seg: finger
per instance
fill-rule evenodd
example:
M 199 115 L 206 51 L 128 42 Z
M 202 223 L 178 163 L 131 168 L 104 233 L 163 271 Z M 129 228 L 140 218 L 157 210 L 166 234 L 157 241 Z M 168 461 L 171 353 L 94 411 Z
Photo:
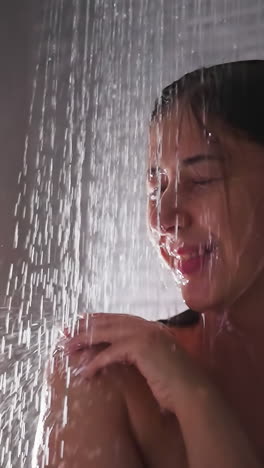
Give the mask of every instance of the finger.
M 86 313 L 88 314 L 83 314 L 83 316 L 77 320 L 74 330 L 74 335 L 79 334 L 82 332 L 87 332 L 90 326 L 91 327 L 93 323 L 97 323 L 95 321 L 95 315 L 99 315 L 98 313 L 94 314 Z M 100 314 L 101 318 L 101 322 L 102 320 L 102 316 L 106 314 Z
M 128 347 L 129 346 L 116 344 L 109 347 L 105 350 L 100 352 L 93 360 L 87 363 L 87 365 L 83 365 L 77 372 L 85 378 L 92 378 L 97 372 L 110 365 L 115 363 L 130 364 L 134 364 L 135 362 L 133 356 Z
M 95 313 L 91 315 L 93 320 L 103 320 L 107 322 L 109 321 L 124 322 L 132 322 L 139 323 L 148 322 L 147 320 L 141 317 L 134 315 L 127 314 L 107 313 Z
M 68 328 L 64 328 L 64 335 L 65 335 L 72 338 L 77 335 L 79 335 L 82 333 L 86 333 L 96 322 L 92 319 L 94 318 L 94 314 L 83 314 L 83 316 L 76 321 L 73 331 L 73 334 L 70 333 Z
M 64 350 L 65 354 L 69 354 L 88 347 L 102 343 L 111 343 L 126 340 L 131 336 L 131 332 L 127 329 L 123 330 L 113 325 L 109 325 L 101 324 L 100 327 L 97 323 L 96 325 L 92 325 L 85 331 L 80 333 L 69 339 L 64 341 Z
M 87 314 L 87 316 L 79 320 L 76 325 L 75 334 L 88 331 L 89 327 L 94 325 L 98 326 L 113 327 L 117 330 L 117 329 L 122 333 L 126 330 L 130 329 L 131 333 L 136 328 L 140 331 L 143 325 L 145 326 L 147 325 L 149 326 L 152 322 L 146 320 L 140 317 L 125 315 L 127 314 L 94 313 L 96 314 Z
M 79 336 L 79 338 L 83 334 L 89 335 L 91 338 L 91 334 L 98 334 L 98 330 L 104 330 L 104 332 L 110 335 L 105 334 L 105 337 L 114 339 L 119 338 L 119 335 L 124 337 L 140 331 L 138 322 L 134 320 L 129 320 L 127 316 L 120 314 L 98 314 L 88 315 L 87 313 L 87 317 L 81 319 L 77 322 L 75 330 L 74 337 Z M 136 319 L 133 316 L 132 319 Z M 141 322 L 140 327 L 141 329 Z
M 79 350 L 92 347 L 94 345 L 96 345 L 102 343 L 111 343 L 111 341 L 107 338 L 105 333 L 100 333 L 97 329 L 97 331 L 96 335 L 92 330 L 90 330 L 85 333 L 82 333 L 75 336 L 65 341 L 63 345 L 65 354 L 70 354 Z
M 68 353 L 74 352 L 100 343 L 112 343 L 130 339 L 132 337 L 138 339 L 155 328 L 156 331 L 161 325 L 141 318 L 140 317 L 128 316 L 124 314 L 101 314 L 93 314 L 88 316 L 83 319 L 80 319 L 78 329 L 73 337 L 69 341 L 65 343 L 65 352 Z

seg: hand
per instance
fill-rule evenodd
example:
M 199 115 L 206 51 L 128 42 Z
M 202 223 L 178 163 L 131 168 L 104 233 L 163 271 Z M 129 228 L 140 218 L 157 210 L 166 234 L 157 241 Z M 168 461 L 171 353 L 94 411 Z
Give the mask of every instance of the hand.
M 190 468 L 199 468 L 207 466 L 240 468 L 244 467 L 259 468 L 263 465 L 256 460 L 256 456 L 243 431 L 240 424 L 221 395 L 201 368 L 177 342 L 176 337 L 171 333 L 169 328 L 159 323 L 147 321 L 139 317 L 117 314 L 99 314 L 86 315 L 86 317 L 78 321 L 75 335 L 67 340 L 65 347 L 65 352 L 70 354 L 83 349 L 100 346 L 101 352 L 93 354 L 92 359 L 90 353 L 87 361 L 83 360 L 81 374 L 85 377 L 90 378 L 98 371 L 111 364 L 118 362 L 125 362 L 136 366 L 139 371 L 145 378 L 154 396 L 162 408 L 169 410 L 175 413 L 180 423 L 189 462 Z
M 76 334 L 66 342 L 65 352 L 70 354 L 82 349 L 103 343 L 109 343 L 108 347 L 95 356 L 87 365 L 83 364 L 79 374 L 89 379 L 98 371 L 111 364 L 119 362 L 134 365 L 145 378 L 155 398 L 163 408 L 175 412 L 175 402 L 180 403 L 181 398 L 187 396 L 186 390 L 193 390 L 204 385 L 205 377 L 190 357 L 178 344 L 175 337 L 171 332 L 169 328 L 157 322 L 148 321 L 138 317 L 128 315 L 96 313 L 88 315 L 78 321 Z

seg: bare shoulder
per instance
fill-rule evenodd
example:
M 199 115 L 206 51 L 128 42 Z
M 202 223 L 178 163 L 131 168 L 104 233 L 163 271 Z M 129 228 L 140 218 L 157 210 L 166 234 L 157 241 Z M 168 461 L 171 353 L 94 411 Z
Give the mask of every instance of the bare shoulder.
M 39 467 L 60 468 L 93 468 L 116 467 L 139 468 L 143 467 L 154 468 L 174 468 L 176 463 L 182 468 L 187 467 L 185 447 L 179 424 L 175 415 L 163 411 L 154 398 L 144 378 L 134 366 L 118 364 L 109 366 L 95 377 L 89 380 L 83 379 L 76 371 L 105 347 L 100 345 L 74 354 L 69 357 L 56 356 L 47 379 L 49 398 L 49 409 L 45 416 L 43 424 L 46 440 L 42 442 L 42 450 L 39 457 Z M 191 352 L 196 346 L 197 339 L 196 332 L 175 329 L 175 339 Z M 46 455 L 45 465 L 41 462 Z
M 119 366 L 112 366 L 88 381 L 76 374 L 76 370 L 100 351 L 103 348 L 99 346 L 76 353 L 69 358 L 58 356 L 57 355 L 47 377 L 48 399 L 48 409 L 43 420 L 43 436 L 38 455 L 39 467 L 60 468 L 98 468 L 111 467 L 120 468 L 125 466 L 131 468 L 140 468 L 144 466 L 131 429 L 125 399 L 123 393 L 122 373 Z

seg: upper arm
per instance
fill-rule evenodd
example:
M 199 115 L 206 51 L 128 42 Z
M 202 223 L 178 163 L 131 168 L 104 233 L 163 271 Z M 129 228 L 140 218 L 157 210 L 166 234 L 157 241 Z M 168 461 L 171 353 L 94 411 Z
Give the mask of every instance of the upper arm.
M 48 385 L 50 392 L 50 407 L 43 420 L 43 441 L 46 433 L 46 459 L 44 464 L 45 451 L 44 442 L 39 453 L 39 467 L 60 468 L 124 468 L 139 468 L 143 466 L 137 446 L 132 435 L 126 406 L 118 380 L 118 366 L 113 366 L 106 371 L 88 381 L 80 377 L 76 377 L 70 371 L 70 381 L 67 389 L 67 376 L 56 367 L 49 379 Z M 88 359 L 92 351 L 86 350 L 72 356 L 70 365 L 77 367 L 81 358 L 86 353 Z

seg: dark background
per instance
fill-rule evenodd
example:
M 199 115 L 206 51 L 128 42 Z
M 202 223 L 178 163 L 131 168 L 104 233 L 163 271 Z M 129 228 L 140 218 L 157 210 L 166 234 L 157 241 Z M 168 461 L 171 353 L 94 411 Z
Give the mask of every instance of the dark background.
M 35 6 L 36 2 L 29 0 L 2 0 L 0 8 L 0 291 L 3 292 L 10 263 L 19 259 L 20 253 L 13 249 L 13 242 L 15 222 L 14 210 L 19 191 L 18 182 L 18 177 L 23 165 L 23 159 L 25 139 L 28 128 L 30 99 L 32 91 L 32 82 L 33 60 L 35 51 L 32 46 L 33 42 L 36 13 Z

